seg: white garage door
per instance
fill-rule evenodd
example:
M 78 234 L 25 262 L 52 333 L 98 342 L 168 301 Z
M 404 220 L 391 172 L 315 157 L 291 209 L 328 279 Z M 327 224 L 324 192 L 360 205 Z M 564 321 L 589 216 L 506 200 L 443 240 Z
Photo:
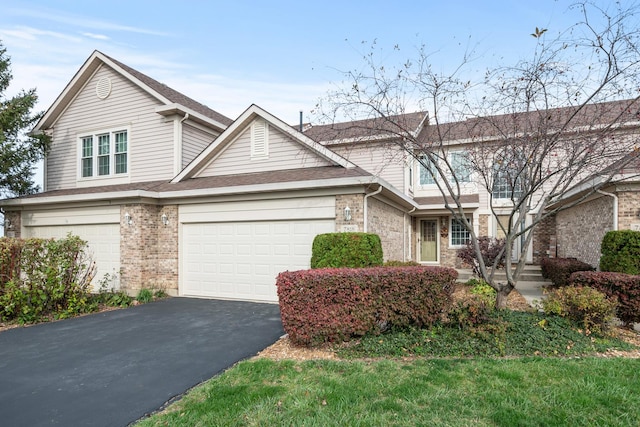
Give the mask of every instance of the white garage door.
M 217 298 L 262 301 L 278 301 L 275 283 L 278 273 L 309 268 L 312 242 L 316 235 L 335 231 L 334 220 L 288 220 L 278 221 L 208 223 L 183 224 L 182 294 L 188 296 L 200 296 Z
M 97 271 L 93 282 L 94 288 L 97 292 L 99 285 L 99 280 L 103 278 L 105 274 L 112 274 L 120 272 L 120 233 L 119 224 L 102 224 L 98 225 L 66 225 L 44 226 L 35 226 L 25 227 L 26 237 L 53 238 L 57 239 L 66 237 L 69 232 L 88 242 L 88 253 L 96 263 Z M 119 287 L 119 280 L 110 282 L 110 286 Z

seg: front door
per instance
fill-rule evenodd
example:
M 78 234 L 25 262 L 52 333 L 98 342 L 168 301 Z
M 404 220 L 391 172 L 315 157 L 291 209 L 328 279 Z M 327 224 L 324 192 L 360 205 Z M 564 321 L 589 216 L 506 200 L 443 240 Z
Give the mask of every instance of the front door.
M 421 262 L 438 263 L 438 220 L 434 219 L 430 220 L 422 220 L 421 223 L 420 258 Z

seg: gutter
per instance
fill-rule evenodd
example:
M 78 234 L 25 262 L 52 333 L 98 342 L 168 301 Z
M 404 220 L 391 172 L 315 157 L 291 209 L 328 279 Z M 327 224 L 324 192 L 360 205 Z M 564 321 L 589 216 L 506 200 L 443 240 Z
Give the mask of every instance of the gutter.
M 596 192 L 603 195 L 612 197 L 613 199 L 613 230 L 616 231 L 618 230 L 618 219 L 619 205 L 619 201 L 618 196 L 612 193 L 605 192 L 601 190 L 597 189 Z

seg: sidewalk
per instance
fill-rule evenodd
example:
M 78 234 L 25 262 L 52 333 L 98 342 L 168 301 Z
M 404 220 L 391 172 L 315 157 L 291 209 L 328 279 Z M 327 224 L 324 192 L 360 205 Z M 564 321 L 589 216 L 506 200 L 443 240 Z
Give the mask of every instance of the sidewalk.
M 539 304 L 535 305 L 535 301 L 539 302 L 544 298 L 543 291 L 543 287 L 551 283 L 550 282 L 530 281 L 518 281 L 515 290 L 519 292 L 526 300 L 531 306 L 539 308 Z

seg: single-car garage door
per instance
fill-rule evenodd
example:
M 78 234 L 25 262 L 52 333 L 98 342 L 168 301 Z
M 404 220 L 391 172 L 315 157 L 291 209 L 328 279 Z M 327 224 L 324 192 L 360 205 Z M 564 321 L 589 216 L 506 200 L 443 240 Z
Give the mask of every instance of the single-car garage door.
M 70 233 L 79 237 L 87 242 L 87 253 L 96 264 L 96 274 L 93 283 L 95 292 L 98 290 L 98 283 L 106 274 L 110 274 L 118 273 L 120 268 L 120 234 L 119 224 L 102 224 L 98 225 L 47 226 L 37 227 L 26 227 L 27 237 L 52 238 L 60 239 L 65 237 Z M 119 280 L 109 282 L 110 285 L 117 288 Z
M 312 242 L 316 235 L 335 231 L 335 220 L 320 219 L 306 220 L 258 221 L 210 223 L 191 223 L 183 225 L 182 294 L 188 296 L 200 296 L 218 298 L 260 301 L 278 301 L 275 284 L 277 273 L 309 268 Z

